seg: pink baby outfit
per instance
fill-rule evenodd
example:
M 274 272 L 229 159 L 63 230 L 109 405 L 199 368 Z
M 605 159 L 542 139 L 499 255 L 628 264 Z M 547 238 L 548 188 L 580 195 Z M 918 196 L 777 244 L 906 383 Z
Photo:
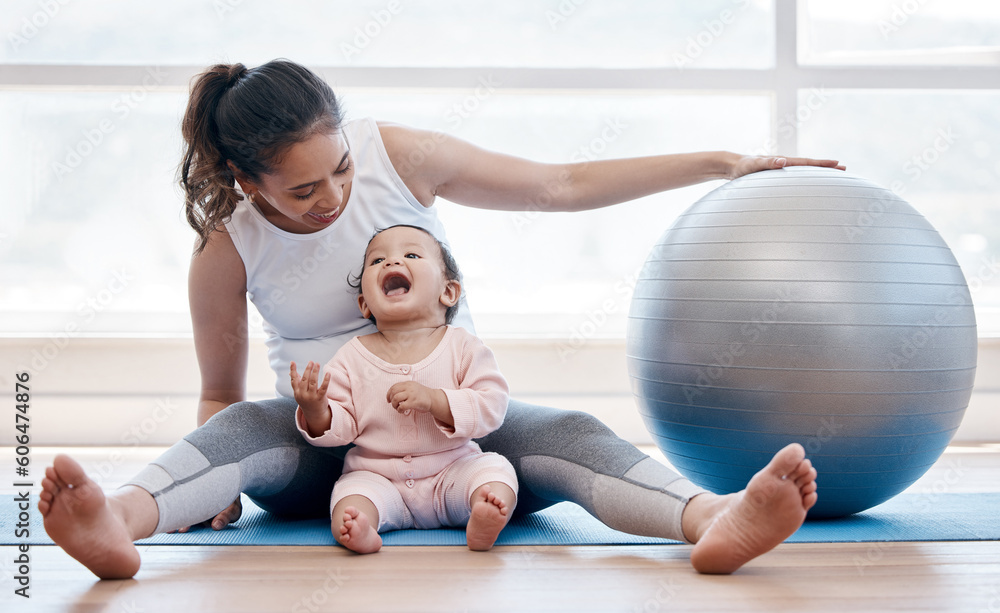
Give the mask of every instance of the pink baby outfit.
M 331 428 L 317 438 L 308 434 L 301 407 L 295 412 L 298 428 L 307 441 L 318 446 L 342 446 L 353 442 L 356 446 L 346 454 L 343 475 L 335 486 L 330 508 L 347 495 L 358 494 L 368 497 L 380 512 L 379 531 L 412 527 L 421 528 L 465 525 L 471 512 L 469 498 L 474 490 L 487 482 L 503 482 L 517 492 L 516 476 L 510 462 L 498 454 L 484 453 L 472 439 L 484 436 L 500 426 L 508 404 L 508 387 L 489 348 L 477 337 L 463 329 L 449 326 L 439 344 L 427 357 L 415 364 L 392 364 L 371 353 L 356 336 L 338 351 L 322 371 L 332 376 L 327 394 L 332 413 Z M 433 389 L 442 389 L 447 396 L 455 424 L 450 427 L 426 412 L 396 412 L 385 398 L 391 385 L 413 380 Z

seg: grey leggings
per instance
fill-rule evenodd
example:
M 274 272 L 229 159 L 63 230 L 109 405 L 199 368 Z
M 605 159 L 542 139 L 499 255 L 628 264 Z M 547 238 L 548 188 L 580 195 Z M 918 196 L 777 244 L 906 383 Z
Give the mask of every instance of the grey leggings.
M 343 468 L 343 457 L 349 447 L 326 448 L 311 446 L 299 433 L 294 423 L 295 399 L 279 398 L 265 401 L 237 403 L 220 412 L 168 450 L 128 483 L 146 489 L 155 499 L 160 513 L 156 532 L 165 532 L 209 519 L 230 505 L 242 491 L 262 508 L 284 517 L 328 517 L 331 491 Z M 520 490 L 515 514 L 531 513 L 561 501 L 574 501 L 611 528 L 635 534 L 684 540 L 680 519 L 687 501 L 702 490 L 622 440 L 590 414 L 538 406 L 512 400 L 502 427 L 478 442 L 483 449 L 505 455 L 516 469 Z

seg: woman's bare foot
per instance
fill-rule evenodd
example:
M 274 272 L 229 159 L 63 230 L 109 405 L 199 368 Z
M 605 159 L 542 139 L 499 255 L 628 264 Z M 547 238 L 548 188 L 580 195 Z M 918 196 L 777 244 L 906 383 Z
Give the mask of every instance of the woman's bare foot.
M 816 473 L 800 444 L 791 444 L 778 452 L 767 465 L 751 479 L 744 491 L 716 499 L 719 508 L 696 532 L 692 541 L 696 543 L 691 554 L 692 566 L 701 573 L 722 574 L 732 573 L 750 560 L 774 548 L 797 530 L 803 522 L 807 512 L 817 501 Z
M 368 516 L 353 506 L 349 506 L 344 509 L 343 522 L 339 529 L 339 536 L 336 540 L 349 549 L 360 554 L 373 553 L 379 551 L 382 545 L 382 540 L 376 529 L 372 527 Z
M 501 531 L 505 526 L 510 517 L 510 511 L 508 503 L 492 491 L 491 486 L 487 484 L 480 487 L 473 493 L 470 518 L 467 524 L 467 544 L 470 549 L 476 551 L 488 551 L 494 544 Z
M 51 467 L 46 468 L 46 476 L 43 480 L 38 507 L 43 517 L 44 528 L 52 540 L 101 579 L 121 579 L 133 577 L 140 568 L 140 557 L 125 522 L 114 510 L 99 486 L 87 477 L 82 467 L 70 457 L 60 454 L 55 457 Z

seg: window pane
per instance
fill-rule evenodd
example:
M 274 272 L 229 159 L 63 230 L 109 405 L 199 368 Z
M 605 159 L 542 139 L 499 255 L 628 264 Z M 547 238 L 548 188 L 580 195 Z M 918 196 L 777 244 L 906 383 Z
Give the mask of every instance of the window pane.
M 157 3 L 98 0 L 85 2 L 9 0 L 0 16 L 0 30 L 11 33 L 0 54 L 0 63 L 200 65 L 221 61 L 238 61 L 252 66 L 280 56 L 317 66 L 467 66 L 640 68 L 683 65 L 712 68 L 763 68 L 773 65 L 773 0 L 711 0 L 695 3 L 665 2 L 658 0 L 512 0 L 489 3 L 459 1 L 414 3 L 403 0 L 356 0 L 352 1 L 296 0 L 276 5 L 265 0 L 179 0 Z
M 195 236 L 183 221 L 174 176 L 180 153 L 179 115 L 186 98 L 185 94 L 134 90 L 123 92 L 81 92 L 77 93 L 3 92 L 0 96 L 0 196 L 5 204 L 0 210 L 0 292 L 0 332 L 70 331 L 74 334 L 126 330 L 169 331 L 189 329 L 185 288 L 186 268 Z
M 0 189 L 5 202 L 0 219 L 5 236 L 0 237 L 0 332 L 189 332 L 185 287 L 193 233 L 182 220 L 180 192 L 173 179 L 180 154 L 179 118 L 186 98 L 182 93 L 151 92 L 126 115 L 122 92 L 52 93 L 8 92 L 0 95 L 0 127 L 7 136 L 0 145 Z M 487 212 L 441 201 L 438 205 L 464 273 L 481 333 L 569 335 L 592 318 L 601 320 L 600 335 L 623 335 L 632 277 L 643 262 L 650 246 L 677 214 L 711 187 L 702 185 L 603 210 L 576 214 Z M 583 160 L 711 149 L 758 150 L 769 140 L 769 96 L 721 96 L 623 92 L 588 95 L 522 94 L 476 91 L 378 93 L 346 90 L 341 92 L 350 117 L 370 116 L 448 132 L 488 148 L 543 161 Z
M 923 0 L 800 0 L 800 12 L 799 61 L 804 64 L 977 65 L 1000 65 L 1000 4 L 992 0 L 950 0 L 946 2 L 930 2 Z
M 494 335 L 540 334 L 564 337 L 575 334 L 623 337 L 632 282 L 652 246 L 677 215 L 715 185 L 706 184 L 656 195 L 602 210 L 569 214 L 534 212 L 491 212 L 438 201 L 456 257 L 463 270 L 479 332 Z M 625 92 L 587 95 L 521 95 L 497 93 L 479 100 L 473 93 L 445 95 L 426 94 L 392 95 L 360 92 L 348 92 L 345 103 L 357 113 L 445 131 L 487 148 L 546 162 L 578 161 L 703 150 L 759 151 L 765 147 L 770 137 L 770 96 L 723 96 Z M 455 115 L 456 106 L 473 110 L 462 116 Z M 545 195 L 539 192 L 539 208 L 544 207 Z
M 895 191 L 923 213 L 945 238 L 962 266 L 976 305 L 980 335 L 1000 334 L 1000 92 L 965 93 L 828 91 L 820 103 L 814 97 L 811 106 L 815 112 L 800 125 L 800 150 L 821 152 L 844 160 L 850 171 L 867 177 Z M 799 101 L 805 106 L 807 93 L 802 92 Z

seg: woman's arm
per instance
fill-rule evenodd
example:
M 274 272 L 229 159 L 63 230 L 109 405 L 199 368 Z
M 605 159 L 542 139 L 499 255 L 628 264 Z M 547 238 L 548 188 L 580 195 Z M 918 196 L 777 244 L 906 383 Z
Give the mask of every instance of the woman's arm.
M 245 268 L 229 234 L 222 228 L 212 234 L 204 250 L 192 258 L 189 273 L 189 299 L 193 325 L 195 345 L 201 376 L 201 391 L 197 417 L 199 427 L 213 415 L 231 404 L 244 400 L 248 358 L 248 336 Z
M 608 206 L 667 190 L 715 179 L 732 179 L 752 172 L 791 165 L 810 165 L 842 168 L 836 161 L 799 158 L 745 156 L 728 152 L 701 152 L 559 164 L 545 164 L 487 150 L 448 135 L 380 122 L 380 132 L 393 165 L 415 197 L 426 206 L 430 206 L 437 195 L 468 206 L 500 210 L 578 211 Z

